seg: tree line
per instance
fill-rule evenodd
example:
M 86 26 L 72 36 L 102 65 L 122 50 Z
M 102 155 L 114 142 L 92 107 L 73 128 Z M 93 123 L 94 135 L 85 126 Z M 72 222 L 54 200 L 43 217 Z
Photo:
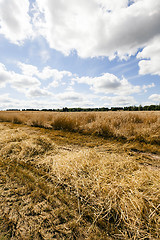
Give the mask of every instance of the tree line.
M 158 105 L 140 106 L 142 105 L 137 106 L 119 107 L 113 107 L 109 108 L 105 107 L 95 108 L 70 108 L 66 107 L 59 109 L 31 109 L 8 109 L 5 111 L 41 111 L 58 112 L 87 112 L 104 111 L 160 111 L 160 104 Z

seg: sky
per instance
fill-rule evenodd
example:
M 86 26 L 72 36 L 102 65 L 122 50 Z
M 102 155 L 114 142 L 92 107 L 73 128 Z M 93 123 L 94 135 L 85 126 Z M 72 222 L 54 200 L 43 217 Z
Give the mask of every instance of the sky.
M 42 109 L 47 108 L 54 109 L 66 107 L 80 107 L 84 108 L 105 107 L 118 107 L 160 104 L 160 0 L 40 0 L 0 0 L 0 110 L 11 109 L 24 109 L 29 108 Z

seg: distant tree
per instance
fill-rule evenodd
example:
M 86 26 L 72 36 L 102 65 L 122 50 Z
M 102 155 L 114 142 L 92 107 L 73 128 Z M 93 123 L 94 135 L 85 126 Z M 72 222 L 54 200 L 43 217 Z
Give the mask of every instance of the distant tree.
M 142 105 L 139 105 L 138 110 L 138 111 L 142 111 L 143 109 Z
M 63 112 L 68 112 L 70 110 L 66 107 L 64 107 L 63 110 Z

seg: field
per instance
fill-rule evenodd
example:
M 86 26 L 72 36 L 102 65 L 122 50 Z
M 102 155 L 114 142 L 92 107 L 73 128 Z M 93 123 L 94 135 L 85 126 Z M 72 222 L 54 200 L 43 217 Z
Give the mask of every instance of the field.
M 4 112 L 0 111 L 0 240 L 29 239 L 56 239 L 101 240 L 140 239 L 151 240 L 160 239 L 160 116 L 160 112 L 122 112 L 66 113 L 32 112 Z

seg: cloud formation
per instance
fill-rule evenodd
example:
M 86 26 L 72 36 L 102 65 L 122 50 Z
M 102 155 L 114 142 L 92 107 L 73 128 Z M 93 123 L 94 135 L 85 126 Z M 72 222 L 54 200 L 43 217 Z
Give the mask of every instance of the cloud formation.
M 60 0 L 36 0 L 37 6 L 36 18 L 33 23 L 39 27 L 39 31 L 47 40 L 51 48 L 53 48 L 62 52 L 67 55 L 75 49 L 80 57 L 110 56 L 110 60 L 116 56 L 124 58 L 135 54 L 139 48 L 147 47 L 148 42 L 152 41 L 160 32 L 159 24 L 160 20 L 160 0 L 134 0 L 130 6 L 129 1 L 125 0 L 118 1 L 104 0 L 87 0 L 89 1 L 81 0 L 70 0 L 66 1 Z
M 60 71 L 56 69 L 50 68 L 52 67 L 47 66 L 42 69 L 42 71 L 39 71 L 37 67 L 32 65 L 19 62 L 18 65 L 24 75 L 31 77 L 35 76 L 41 80 L 45 80 L 50 79 L 53 81 L 49 84 L 49 87 L 57 87 L 61 81 L 65 76 L 70 77 L 72 76 L 72 73 L 68 71 Z
M 11 86 L 15 88 L 16 90 L 20 91 L 24 91 L 28 88 L 32 88 L 38 86 L 42 85 L 41 84 L 40 81 L 36 78 L 35 77 L 31 77 L 15 73 L 12 73 L 12 80 L 10 82 Z
M 13 71 L 8 71 L 3 63 L 0 63 L 0 87 L 6 87 L 4 86 L 8 83 L 14 88 L 19 91 L 25 91 L 25 89 L 29 89 L 28 88 L 40 86 L 41 83 L 40 82 L 37 78 L 33 77 L 29 74 L 29 75 L 24 74 L 20 74 Z
M 149 99 L 153 101 L 154 103 L 159 104 L 160 104 L 160 94 L 151 94 L 153 95 L 149 96 Z
M 31 98 L 40 97 L 49 97 L 53 95 L 52 93 L 44 89 L 38 88 L 40 87 L 34 87 L 36 88 L 29 89 L 26 94 L 28 98 L 29 97 L 33 97 Z
M 57 97 L 62 100 L 65 101 L 71 101 L 75 103 L 75 102 L 79 102 L 84 101 L 84 96 L 82 96 L 82 94 L 72 91 L 67 91 L 69 92 L 65 92 L 62 94 L 58 94 Z
M 50 47 L 59 51 L 67 55 L 76 50 L 79 56 L 83 58 L 91 57 L 106 56 L 111 60 L 118 56 L 121 59 L 126 59 L 135 54 L 141 49 L 143 50 L 136 57 L 140 59 L 139 66 L 141 75 L 147 74 L 160 75 L 160 69 L 159 65 L 160 57 L 160 49 L 159 45 L 160 39 L 160 0 L 123 0 L 119 1 L 115 0 L 69 0 L 65 1 L 61 0 L 35 0 L 35 2 L 27 0 L 23 0 L 23 4 L 18 0 L 0 0 L 0 34 L 2 34 L 11 42 L 15 44 L 22 44 L 27 38 L 42 36 L 46 39 Z M 44 61 L 48 61 L 49 54 L 46 50 L 39 53 Z M 46 74 L 43 71 L 42 77 Z M 49 69 L 45 69 L 44 71 L 50 71 Z M 52 72 L 52 74 L 57 75 L 57 73 Z M 53 82 L 53 87 L 57 84 Z
M 142 50 L 142 52 L 139 52 L 137 56 L 138 59 L 143 59 L 145 60 L 140 60 L 139 65 L 140 71 L 139 69 L 139 74 L 143 75 L 147 74 L 158 75 L 160 76 L 160 41 L 160 35 L 159 35 Z
M 15 44 L 22 44 L 24 40 L 32 36 L 33 34 L 31 22 L 31 18 L 28 13 L 29 11 L 29 4 L 30 4 L 28 0 L 23 0 L 23 2 L 18 0 L 0 0 L 0 34 L 2 34 L 11 42 Z
M 143 85 L 142 88 L 144 91 L 145 92 L 147 92 L 147 89 L 155 87 L 155 84 L 153 83 L 148 85 Z
M 106 106 L 110 106 L 114 107 L 112 106 L 118 107 L 131 106 L 132 104 L 132 106 L 137 104 L 137 102 L 134 98 L 133 96 L 116 96 L 110 97 L 104 96 L 106 97 L 103 97 L 100 99 L 104 101 Z
M 5 65 L 2 63 L 0 63 L 0 88 L 1 88 L 5 87 L 6 83 L 10 81 L 11 79 L 11 73 L 7 71 Z
M 112 74 L 108 73 L 105 73 L 101 76 L 95 77 L 94 78 L 90 77 L 77 77 L 72 79 L 74 82 L 87 84 L 89 85 L 91 90 L 92 90 L 96 93 L 103 93 L 108 94 L 110 93 L 118 95 L 127 95 L 140 92 L 140 86 L 135 86 L 128 82 L 128 80 L 124 78 L 120 79 L 116 76 Z

